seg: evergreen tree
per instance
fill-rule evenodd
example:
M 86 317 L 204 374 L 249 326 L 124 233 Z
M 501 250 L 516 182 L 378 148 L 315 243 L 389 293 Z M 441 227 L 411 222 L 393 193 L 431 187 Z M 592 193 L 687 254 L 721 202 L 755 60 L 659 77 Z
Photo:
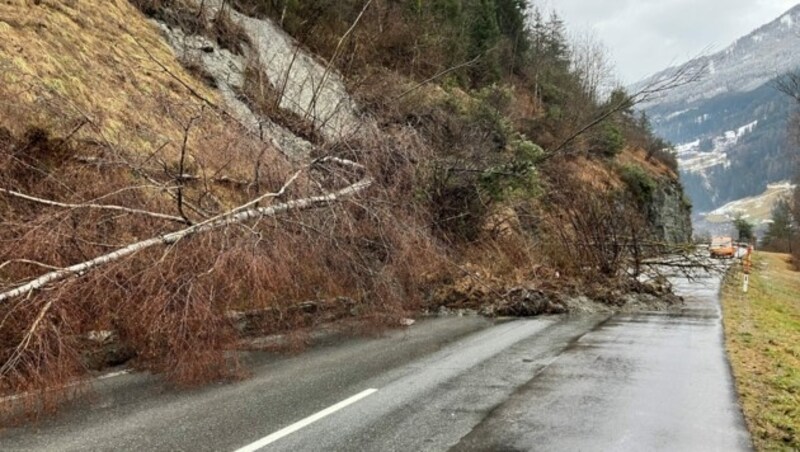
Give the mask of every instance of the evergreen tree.
M 566 35 L 566 28 L 564 22 L 556 12 L 552 12 L 545 28 L 546 36 L 546 57 L 560 69 L 567 71 L 570 65 L 570 50 Z
M 733 222 L 738 234 L 738 240 L 741 242 L 751 242 L 755 238 L 754 229 L 754 225 L 748 221 L 740 214 L 735 218 Z
M 634 107 L 634 103 L 630 96 L 625 89 L 620 87 L 613 90 L 605 104 L 605 108 L 612 110 L 618 110 L 621 115 L 632 122 L 634 121 L 635 114 Z M 648 121 L 645 115 L 645 118 L 639 117 L 640 122 L 644 120 Z M 642 126 L 649 127 L 648 123 L 644 123 Z
M 473 7 L 469 31 L 470 43 L 469 54 L 470 58 L 481 57 L 473 72 L 474 81 L 479 83 L 495 81 L 500 76 L 499 63 L 495 49 L 500 40 L 501 34 L 497 18 L 496 9 L 494 0 L 477 0 Z
M 773 209 L 772 214 L 772 222 L 769 226 L 764 238 L 764 246 L 771 250 L 792 253 L 792 244 L 795 229 L 794 220 L 789 202 L 785 200 L 780 200 Z
M 551 112 L 560 112 L 566 97 L 566 93 L 572 90 L 574 78 L 571 73 L 570 49 L 566 36 L 564 23 L 558 15 L 554 13 L 546 20 L 538 9 L 534 9 L 529 33 L 530 39 L 529 61 L 534 71 L 533 75 L 534 91 L 537 96 L 546 103 L 552 105 Z
M 520 69 L 526 64 L 526 55 L 530 47 L 530 42 L 528 30 L 526 25 L 527 17 L 527 2 L 524 0 L 495 0 L 498 25 L 501 33 L 505 38 L 507 42 L 505 55 L 502 56 L 504 66 L 508 68 L 508 73 L 520 74 Z
M 546 25 L 540 9 L 534 7 L 534 9 L 531 21 L 532 24 L 530 32 L 531 49 L 530 49 L 532 56 L 538 59 L 544 52 L 544 45 L 546 33 Z
M 527 50 L 528 42 L 527 37 L 526 20 L 527 4 L 525 0 L 495 0 L 498 25 L 501 33 L 513 41 L 517 41 L 517 49 L 523 52 Z

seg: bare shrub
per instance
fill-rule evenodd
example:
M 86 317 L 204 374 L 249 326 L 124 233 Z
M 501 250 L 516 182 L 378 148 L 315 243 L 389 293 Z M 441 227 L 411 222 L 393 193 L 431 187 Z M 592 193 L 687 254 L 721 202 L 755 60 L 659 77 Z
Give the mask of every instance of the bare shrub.
M 583 183 L 565 176 L 559 179 L 558 188 L 549 194 L 549 203 L 553 208 L 543 223 L 544 234 L 548 243 L 547 249 L 551 260 L 567 273 L 590 282 L 607 280 L 625 276 L 631 265 L 638 274 L 638 266 L 647 253 L 646 248 L 650 238 L 645 217 L 639 210 L 637 203 L 622 191 L 599 192 Z
M 291 131 L 297 136 L 303 138 L 312 143 L 319 144 L 323 143 L 323 138 L 315 126 L 313 119 L 306 118 L 292 111 L 281 107 L 284 92 L 280 89 L 270 80 L 259 61 L 254 57 L 249 60 L 244 73 L 244 84 L 241 95 L 254 112 L 273 121 Z
M 197 9 L 190 0 L 131 0 L 131 3 L 147 16 L 184 30 L 190 33 L 199 33 L 206 29 L 206 20 L 202 12 Z
M 211 20 L 208 30 L 222 48 L 227 49 L 234 53 L 243 55 L 245 47 L 251 45 L 249 36 L 240 24 L 233 20 L 231 13 L 231 8 L 226 0 L 220 9 Z

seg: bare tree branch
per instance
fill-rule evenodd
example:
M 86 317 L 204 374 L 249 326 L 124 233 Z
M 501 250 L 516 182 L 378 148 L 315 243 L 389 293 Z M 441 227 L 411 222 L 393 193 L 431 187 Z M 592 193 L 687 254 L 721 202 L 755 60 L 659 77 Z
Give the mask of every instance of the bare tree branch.
M 31 260 L 25 259 L 13 259 L 0 264 L 0 270 L 10 265 L 15 264 L 25 264 L 32 265 L 40 267 L 51 270 L 62 270 L 64 267 L 58 267 Z
M 547 153 L 543 159 L 546 160 L 557 155 L 575 140 L 607 119 L 621 111 L 631 108 L 638 104 L 645 102 L 660 94 L 698 81 L 704 72 L 704 68 L 695 68 L 688 66 L 682 66 L 674 71 L 670 76 L 658 79 L 652 81 L 635 93 L 631 95 L 611 106 L 605 111 L 594 119 L 580 128 L 565 139 L 558 145 Z
M 74 275 L 82 275 L 93 269 L 119 260 L 149 248 L 166 245 L 174 245 L 185 238 L 224 227 L 267 216 L 275 216 L 289 211 L 306 210 L 326 206 L 364 191 L 373 184 L 373 179 L 367 176 L 355 183 L 332 193 L 290 201 L 269 207 L 250 209 L 250 207 L 268 198 L 276 198 L 282 196 L 293 182 L 298 178 L 302 170 L 294 174 L 278 192 L 263 195 L 245 204 L 225 213 L 184 229 L 135 243 L 115 251 L 72 266 L 45 274 L 26 284 L 0 294 L 0 302 L 8 300 L 42 288 L 50 284 L 67 278 Z M 315 163 L 331 162 L 364 171 L 364 167 L 357 162 L 330 157 L 316 161 Z
M 114 205 L 105 205 L 89 203 L 79 204 L 64 203 L 35 197 L 11 190 L 0 188 L 0 193 L 17 198 L 53 207 L 58 207 L 70 209 L 79 209 L 84 208 L 101 210 L 118 211 L 127 213 L 152 217 L 178 223 L 187 224 L 187 220 L 181 217 L 160 213 Z
M 7 360 L 0 369 L 0 376 L 5 376 L 19 361 L 22 355 L 22 351 L 26 349 L 32 340 L 39 325 L 51 307 L 55 300 L 56 299 L 51 299 L 45 304 L 39 312 L 36 318 L 27 331 L 22 340 L 17 346 L 10 359 Z

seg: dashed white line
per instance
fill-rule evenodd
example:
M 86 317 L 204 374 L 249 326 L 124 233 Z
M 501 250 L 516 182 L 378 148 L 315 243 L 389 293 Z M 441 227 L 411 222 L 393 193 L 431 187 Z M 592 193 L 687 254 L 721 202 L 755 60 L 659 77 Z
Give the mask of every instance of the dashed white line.
M 92 379 L 79 380 L 65 385 L 64 388 L 74 387 L 83 384 L 90 384 L 94 381 L 100 381 L 125 375 L 132 373 L 130 369 L 124 369 L 119 371 L 113 372 L 98 376 Z M 9 402 L 25 398 L 30 396 L 34 393 L 27 392 L 14 394 L 3 397 L 0 397 L 0 403 Z M 56 389 L 51 389 L 47 391 L 53 391 Z
M 297 431 L 334 413 L 371 395 L 378 391 L 377 389 L 368 389 L 364 391 L 299 421 L 265 437 L 255 442 L 236 450 L 235 452 L 254 452 L 276 441 Z

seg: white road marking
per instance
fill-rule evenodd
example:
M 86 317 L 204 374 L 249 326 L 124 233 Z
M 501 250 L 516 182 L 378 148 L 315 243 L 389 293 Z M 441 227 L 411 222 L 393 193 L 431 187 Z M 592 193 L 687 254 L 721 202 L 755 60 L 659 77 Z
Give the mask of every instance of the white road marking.
M 334 405 L 284 428 L 242 448 L 236 450 L 235 452 L 253 452 L 258 450 L 313 423 L 322 419 L 334 413 L 371 395 L 378 391 L 377 389 L 368 389 Z
M 95 379 L 99 380 L 103 380 L 113 378 L 131 373 L 131 371 L 127 369 L 123 370 L 122 370 L 105 374 L 100 376 Z
M 77 386 L 81 384 L 91 384 L 92 381 L 100 381 L 124 375 L 131 374 L 131 369 L 124 369 L 119 371 L 109 373 L 90 379 L 81 380 L 70 383 L 64 386 L 64 388 L 69 388 Z M 0 403 L 8 402 L 17 400 L 31 396 L 33 393 L 26 392 L 24 393 L 15 394 L 3 397 L 0 397 Z M 54 391 L 51 389 L 47 391 Z

